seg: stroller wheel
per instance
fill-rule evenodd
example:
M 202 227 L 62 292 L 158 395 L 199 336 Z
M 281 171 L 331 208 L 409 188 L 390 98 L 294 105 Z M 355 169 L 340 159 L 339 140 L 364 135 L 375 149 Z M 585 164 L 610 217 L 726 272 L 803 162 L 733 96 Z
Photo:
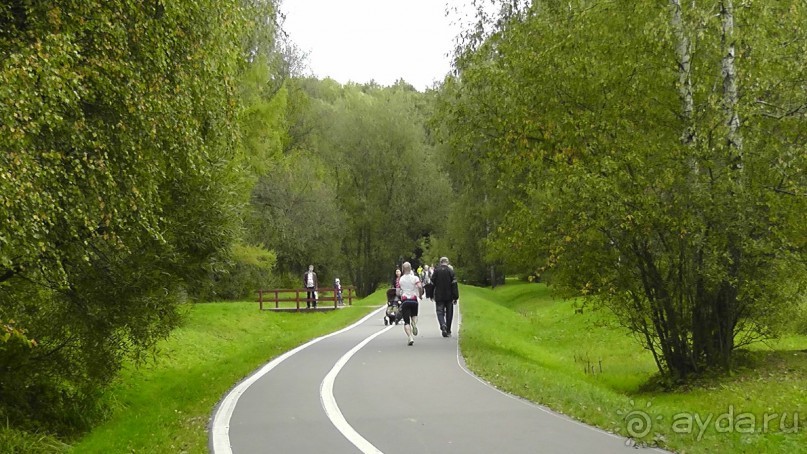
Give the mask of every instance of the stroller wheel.
M 386 326 L 388 325 L 388 321 L 385 317 L 384 319 L 384 325 Z

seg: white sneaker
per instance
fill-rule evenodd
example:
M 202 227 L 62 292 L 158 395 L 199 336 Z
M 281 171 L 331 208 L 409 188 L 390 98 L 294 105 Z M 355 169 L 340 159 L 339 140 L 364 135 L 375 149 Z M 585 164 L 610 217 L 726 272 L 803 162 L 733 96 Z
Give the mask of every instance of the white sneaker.
M 411 337 L 410 337 L 408 342 L 408 346 L 412 346 L 414 343 L 414 339 Z

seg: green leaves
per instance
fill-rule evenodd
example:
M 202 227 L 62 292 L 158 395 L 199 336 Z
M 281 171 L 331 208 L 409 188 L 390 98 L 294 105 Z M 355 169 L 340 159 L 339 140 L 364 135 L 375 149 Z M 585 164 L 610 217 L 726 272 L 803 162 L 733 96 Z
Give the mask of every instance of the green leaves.
M 25 334 L 25 330 L 16 327 L 13 320 L 9 320 L 7 323 L 0 320 L 0 339 L 4 345 L 13 341 L 31 348 L 38 346 L 36 340 L 28 338 Z M 3 346 L 4 349 L 9 347 Z
M 791 56 L 803 39 L 787 40 L 777 30 L 791 29 L 804 18 L 803 4 L 760 1 L 736 10 L 734 37 L 742 45 L 735 62 L 740 98 L 727 103 L 720 70 L 725 52 L 720 17 L 684 2 L 678 30 L 667 6 L 637 2 L 580 1 L 561 11 L 548 2 L 534 2 L 529 12 L 505 22 L 483 44 L 461 55 L 458 77 L 445 83 L 438 112 L 445 138 L 457 160 L 468 162 L 457 175 L 471 188 L 487 182 L 487 189 L 507 198 L 504 212 L 489 221 L 500 225 L 486 242 L 493 259 L 503 260 L 522 272 L 551 273 L 552 283 L 570 291 L 596 295 L 618 314 L 626 325 L 638 331 L 661 357 L 660 369 L 684 375 L 727 360 L 743 321 L 751 319 L 756 334 L 772 332 L 759 315 L 785 312 L 799 295 L 788 282 L 802 289 L 806 281 L 801 222 L 792 213 L 805 211 L 805 180 L 791 170 L 804 169 L 805 155 L 794 156 L 795 133 L 804 130 L 804 116 L 798 113 L 804 97 L 796 78 L 803 80 L 807 65 Z M 726 123 L 727 110 L 735 109 L 743 122 L 738 130 Z M 743 139 L 742 171 L 737 171 L 735 145 L 739 136 Z M 778 274 L 781 266 L 792 268 L 793 273 Z M 689 37 L 692 47 L 680 40 Z
M 44 421 L 60 421 L 67 408 L 92 398 L 113 377 L 123 357 L 145 352 L 179 323 L 179 307 L 188 297 L 201 293 L 213 267 L 238 236 L 250 188 L 241 172 L 248 163 L 242 145 L 241 100 L 237 88 L 248 60 L 272 44 L 254 39 L 260 34 L 265 40 L 264 19 L 274 14 L 272 3 L 203 0 L 142 4 L 125 1 L 10 2 L 0 7 L 0 159 L 0 319 L 16 319 L 40 345 L 21 355 L 0 353 L 1 403 L 12 418 L 36 415 Z M 35 385 L 23 386 L 25 376 L 37 377 Z M 30 408 L 35 400 L 44 408 Z
M 434 229 L 446 213 L 444 205 L 434 201 L 444 199 L 449 187 L 425 135 L 425 117 L 429 105 L 427 97 L 402 82 L 391 87 L 340 85 L 331 80 L 291 79 L 280 92 L 289 95 L 285 119 L 289 134 L 284 138 L 284 157 L 266 164 L 266 174 L 261 177 L 253 193 L 254 218 L 250 222 L 251 241 L 268 245 L 278 253 L 278 269 L 295 276 L 309 264 L 314 264 L 321 278 L 331 275 L 348 277 L 362 295 L 372 293 L 378 284 L 387 280 L 397 258 L 411 256 L 424 232 Z

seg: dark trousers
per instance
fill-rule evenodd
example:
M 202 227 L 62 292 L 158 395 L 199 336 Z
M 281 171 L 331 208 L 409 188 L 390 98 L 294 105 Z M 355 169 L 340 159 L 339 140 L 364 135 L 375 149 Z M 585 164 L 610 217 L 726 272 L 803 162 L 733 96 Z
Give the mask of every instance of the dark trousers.
M 436 301 L 435 303 L 437 319 L 441 327 L 445 326 L 447 332 L 451 333 L 451 329 L 453 318 L 453 311 L 454 309 L 452 301 Z
M 412 316 L 418 316 L 419 303 L 416 299 L 414 300 L 403 300 L 401 307 L 401 311 L 403 320 L 405 325 L 410 325 Z
M 317 302 L 315 296 L 315 290 L 312 288 L 308 288 L 309 290 L 307 293 L 307 308 L 312 308 L 310 307 L 316 308 L 317 306 Z

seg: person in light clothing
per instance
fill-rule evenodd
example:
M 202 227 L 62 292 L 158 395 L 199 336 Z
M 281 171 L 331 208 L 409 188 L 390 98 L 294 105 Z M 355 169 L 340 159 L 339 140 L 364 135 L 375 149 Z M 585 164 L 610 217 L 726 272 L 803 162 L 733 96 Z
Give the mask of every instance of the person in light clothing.
M 343 306 L 343 302 L 342 287 L 341 283 L 340 278 L 336 277 L 334 281 L 334 286 L 335 296 L 337 300 L 337 304 L 340 306 Z
M 428 266 L 430 265 L 424 265 L 423 273 L 421 277 L 421 281 L 424 287 L 425 291 L 425 298 L 433 301 L 434 290 L 434 286 L 431 280 L 432 275 L 433 271 L 433 267 Z
M 404 331 L 407 337 L 409 346 L 414 345 L 414 338 L 418 333 L 417 322 L 418 314 L 419 298 L 423 293 L 423 289 L 422 284 L 418 276 L 412 270 L 412 265 L 408 262 L 404 262 L 402 266 L 402 274 L 399 280 L 399 289 L 401 300 L 401 311 L 404 322 Z
M 318 287 L 317 276 L 314 270 L 314 266 L 309 264 L 308 270 L 303 276 L 303 282 L 304 286 L 307 290 L 307 298 L 306 302 L 309 309 L 313 306 L 313 308 L 317 308 L 317 296 L 316 292 Z

